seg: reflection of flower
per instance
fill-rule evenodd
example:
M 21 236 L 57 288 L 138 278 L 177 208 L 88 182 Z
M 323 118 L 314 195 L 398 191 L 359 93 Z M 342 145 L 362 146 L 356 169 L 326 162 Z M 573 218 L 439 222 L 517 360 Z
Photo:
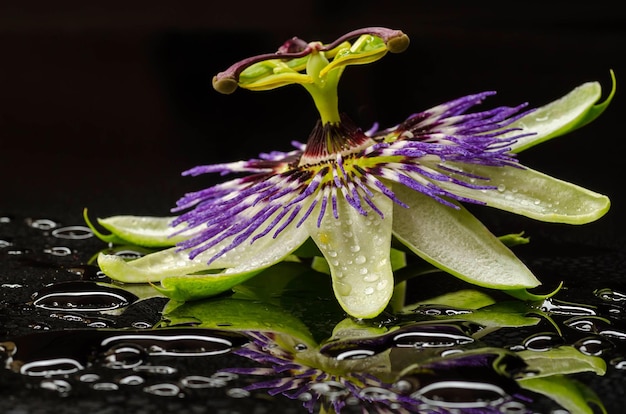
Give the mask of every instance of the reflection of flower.
M 400 31 L 378 28 L 368 28 L 349 33 L 331 44 L 307 43 L 297 38 L 287 41 L 277 53 L 247 58 L 214 77 L 214 86 L 219 92 L 232 93 L 238 86 L 252 90 L 264 90 L 295 83 L 303 86 L 312 96 L 321 118 L 305 144 L 295 143 L 294 151 L 263 154 L 257 159 L 199 167 L 186 171 L 186 175 L 243 173 L 243 176 L 182 197 L 175 211 L 183 213 L 172 222 L 186 235 L 175 250 L 128 264 L 136 271 L 155 274 L 143 280 L 158 280 L 209 269 L 226 269 L 222 275 L 252 274 L 283 259 L 311 237 L 329 263 L 335 295 L 346 312 L 355 317 L 368 318 L 379 314 L 390 301 L 394 284 L 390 256 L 392 234 L 421 257 L 449 273 L 479 285 L 508 290 L 536 287 L 539 283 L 532 273 L 458 202 L 483 204 L 548 222 L 583 223 L 597 219 L 609 209 L 608 198 L 519 165 L 513 153 L 580 126 L 595 118 L 606 105 L 594 105 L 600 95 L 597 84 L 585 84 L 562 100 L 535 111 L 520 112 L 525 105 L 468 113 L 491 92 L 467 96 L 413 115 L 395 127 L 364 132 L 338 110 L 337 85 L 345 66 L 373 62 L 389 52 L 402 52 L 408 45 L 408 37 Z M 138 281 L 117 258 L 100 257 L 101 268 L 114 279 Z M 230 284 L 215 276 L 215 285 L 224 291 L 243 279 L 234 278 Z M 191 279 L 181 296 L 200 297 Z M 205 277 L 202 283 L 211 283 L 211 277 Z
M 460 379 L 446 381 L 439 379 L 423 387 L 418 384 L 416 392 L 411 383 L 418 375 L 409 376 L 396 382 L 387 382 L 369 372 L 366 367 L 374 366 L 387 357 L 386 353 L 373 361 L 367 360 L 378 356 L 368 356 L 358 360 L 356 365 L 346 360 L 339 362 L 316 352 L 314 357 L 300 358 L 297 351 L 289 351 L 276 343 L 276 334 L 264 332 L 246 332 L 253 338 L 253 342 L 233 352 L 264 365 L 257 368 L 228 368 L 226 372 L 272 378 L 254 382 L 244 388 L 249 391 L 265 389 L 270 395 L 282 395 L 291 399 L 299 399 L 310 413 L 320 406 L 324 410 L 330 408 L 336 413 L 342 412 L 346 406 L 356 406 L 363 413 L 415 413 L 419 412 L 438 413 L 450 413 L 460 409 L 465 413 L 500 413 L 500 407 L 516 404 L 517 412 L 525 406 L 506 393 L 511 391 L 515 392 L 520 389 L 511 378 L 497 374 L 497 383 L 489 383 L 495 367 L 488 351 L 450 361 L 438 362 L 430 365 L 426 364 L 424 370 L 428 376 L 434 378 L 450 369 L 474 368 L 480 370 L 480 375 L 471 382 Z M 448 388 L 447 393 L 453 392 L 454 387 L 463 395 L 459 401 L 443 401 L 429 398 L 429 393 L 437 395 L 437 388 Z M 483 400 L 461 401 L 465 398 L 478 396 Z M 362 371 L 349 371 L 359 365 Z M 501 388 L 508 383 L 508 389 Z M 515 360 L 522 365 L 521 360 Z

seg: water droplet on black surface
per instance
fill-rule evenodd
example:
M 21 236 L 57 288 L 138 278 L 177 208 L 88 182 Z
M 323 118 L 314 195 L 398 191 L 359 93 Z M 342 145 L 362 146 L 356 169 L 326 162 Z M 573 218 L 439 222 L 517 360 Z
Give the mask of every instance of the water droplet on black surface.
M 121 385 L 127 385 L 131 386 L 140 385 L 144 383 L 146 383 L 145 382 L 144 378 L 138 375 L 128 375 L 119 379 L 118 383 Z
M 182 396 L 180 388 L 176 384 L 166 383 L 162 383 L 160 384 L 156 384 L 144 387 L 143 391 L 147 393 L 156 395 L 161 396 L 173 397 L 174 396 Z
M 184 333 L 177 329 L 169 329 L 156 332 L 151 331 L 147 331 L 124 334 L 123 332 L 117 335 L 113 335 L 103 340 L 101 346 L 107 348 L 119 344 L 132 343 L 143 348 L 151 356 L 207 356 L 223 354 L 229 352 L 236 346 L 243 344 L 243 337 L 238 335 L 229 335 L 222 332 L 206 330 L 198 330 L 191 333 Z
M 103 355 L 103 360 L 102 365 L 111 369 L 128 369 L 136 367 L 142 364 L 148 357 L 148 355 L 144 348 L 132 343 L 124 344 L 126 343 L 119 343 L 110 347 Z
M 55 246 L 53 247 L 44 249 L 43 251 L 48 254 L 61 257 L 70 255 L 74 252 L 68 247 L 64 246 Z
M 227 381 L 223 379 L 217 378 L 194 375 L 195 376 L 188 376 L 181 379 L 181 385 L 187 388 L 193 389 L 212 388 L 219 388 L 227 386 Z
M 33 220 L 31 219 L 27 219 L 26 221 L 29 226 L 40 230 L 50 230 L 58 226 L 60 224 L 50 219 L 37 219 Z
M 117 384 L 109 382 L 100 382 L 92 384 L 92 389 L 93 389 L 97 391 L 116 391 L 120 388 Z
M 87 239 L 93 237 L 93 233 L 88 227 L 75 225 L 77 226 L 69 226 L 55 229 L 51 232 L 52 236 L 60 239 L 77 240 Z
M 60 375 L 65 375 L 77 372 L 85 368 L 82 363 L 74 359 L 70 358 L 51 358 L 49 359 L 42 359 L 23 363 L 19 368 L 19 373 L 29 376 L 35 376 L 48 377 Z
M 412 397 L 425 402 L 435 407 L 456 408 L 465 409 L 486 407 L 496 405 L 504 401 L 507 394 L 499 385 L 484 382 L 474 381 L 452 380 L 448 381 L 444 380 L 425 385 L 416 392 L 411 395 Z
M 72 281 L 70 282 L 62 282 L 49 285 L 33 294 L 33 305 L 40 308 L 56 311 L 61 310 L 100 311 L 107 311 L 125 307 L 137 300 L 136 296 L 123 289 L 107 284 L 99 282 L 83 281 Z
M 549 332 L 545 333 L 537 333 L 530 336 L 524 340 L 523 346 L 527 349 L 533 351 L 539 352 L 548 351 L 561 345 L 565 343 L 565 341 L 563 337 L 555 333 Z
M 553 298 L 547 298 L 541 306 L 541 311 L 547 312 L 558 315 L 572 315 L 570 316 L 579 315 L 596 315 L 596 308 L 586 305 L 566 302 L 558 300 Z
M 250 396 L 250 392 L 242 388 L 232 388 L 227 390 L 226 394 L 230 397 L 235 398 L 246 398 Z
M 577 341 L 573 344 L 574 348 L 578 349 L 582 353 L 589 356 L 601 356 L 607 351 L 613 348 L 614 346 L 611 342 L 603 338 L 598 336 L 599 337 L 591 337 L 583 338 Z
M 598 297 L 606 301 L 611 302 L 622 302 L 626 301 L 626 294 L 609 288 L 598 289 L 594 290 L 594 294 Z
M 40 388 L 53 391 L 56 391 L 61 397 L 65 397 L 69 395 L 72 389 L 72 387 L 70 383 L 64 380 L 60 379 L 47 379 L 40 382 Z

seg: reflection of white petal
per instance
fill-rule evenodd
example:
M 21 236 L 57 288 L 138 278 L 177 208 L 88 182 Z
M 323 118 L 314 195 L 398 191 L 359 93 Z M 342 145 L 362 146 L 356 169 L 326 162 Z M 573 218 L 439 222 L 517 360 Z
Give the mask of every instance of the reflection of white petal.
M 527 267 L 470 213 L 462 207 L 458 210 L 443 205 L 425 195 L 396 184 L 394 191 L 400 200 L 408 204 L 409 208 L 394 206 L 394 217 L 393 230 L 396 237 L 419 256 L 441 269 L 464 280 L 482 286 L 501 289 L 514 289 L 535 287 L 540 284 Z
M 609 210 L 610 200 L 605 196 L 591 191 L 571 183 L 559 180 L 528 168 L 498 167 L 461 164 L 454 164 L 455 168 L 484 177 L 489 177 L 487 184 L 497 187 L 497 190 L 480 190 L 472 189 L 445 182 L 437 183 L 442 187 L 456 194 L 483 202 L 490 206 L 543 221 L 573 224 L 582 224 L 596 220 L 602 216 Z
M 393 202 L 382 194 L 376 193 L 372 200 L 384 215 L 384 219 L 363 202 L 363 207 L 368 213 L 366 217 L 357 211 L 342 197 L 337 198 L 338 219 L 333 218 L 332 212 L 327 211 L 318 229 L 316 220 L 308 220 L 305 224 L 311 236 L 324 255 L 330 267 L 335 294 L 344 310 L 354 317 L 374 317 L 384 310 L 391 297 L 394 287 L 390 256 Z
M 245 242 L 230 250 L 207 266 L 207 261 L 216 253 L 229 244 L 232 237 L 197 256 L 192 261 L 188 256 L 188 251 L 179 251 L 175 248 L 159 251 L 128 262 L 115 255 L 99 255 L 98 263 L 105 274 L 113 279 L 128 283 L 137 283 L 156 282 L 169 277 L 181 276 L 205 270 L 226 268 L 225 273 L 229 274 L 249 272 L 267 267 L 278 262 L 298 248 L 309 237 L 305 227 L 296 227 L 294 222 L 279 233 L 276 238 L 272 238 L 272 233 L 258 239 L 253 243 Z

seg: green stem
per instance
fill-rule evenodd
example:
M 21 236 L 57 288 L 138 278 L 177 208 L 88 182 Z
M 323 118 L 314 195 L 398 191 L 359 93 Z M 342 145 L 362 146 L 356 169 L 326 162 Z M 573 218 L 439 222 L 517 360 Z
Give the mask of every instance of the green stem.
M 308 75 L 312 77 L 315 82 L 303 85 L 313 98 L 316 107 L 320 115 L 323 124 L 340 122 L 337 88 L 341 70 L 336 70 L 332 71 L 323 77 L 319 76 L 321 70 L 329 64 L 323 52 L 313 52 L 308 60 L 306 70 Z

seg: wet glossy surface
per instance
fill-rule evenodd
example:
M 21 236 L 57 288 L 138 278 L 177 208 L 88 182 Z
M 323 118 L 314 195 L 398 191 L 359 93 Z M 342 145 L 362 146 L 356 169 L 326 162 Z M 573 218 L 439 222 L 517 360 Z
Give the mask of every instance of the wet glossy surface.
M 159 410 L 166 406 L 173 412 L 277 412 L 318 412 L 320 404 L 347 412 L 394 410 L 400 412 L 507 412 L 562 413 L 556 400 L 521 387 L 518 379 L 538 374 L 531 361 L 558 350 L 571 353 L 562 359 L 569 361 L 552 368 L 573 380 L 579 380 L 595 393 L 611 413 L 617 408 L 623 394 L 626 363 L 626 291 L 621 270 L 616 270 L 613 278 L 587 278 L 593 272 L 606 274 L 625 257 L 620 249 L 588 249 L 586 255 L 580 255 L 580 245 L 546 251 L 549 241 L 540 239 L 520 253 L 548 286 L 563 278 L 565 287 L 554 297 L 530 306 L 490 292 L 492 305 L 477 309 L 426 300 L 447 292 L 473 290 L 467 285 L 443 274 L 409 280 L 406 311 L 396 314 L 385 313 L 372 322 L 357 322 L 346 319 L 331 297 L 322 295 L 325 275 L 312 273 L 307 280 L 289 281 L 290 288 L 277 295 L 269 287 L 187 304 L 171 303 L 147 285 L 115 285 L 92 264 L 94 255 L 108 246 L 91 236 L 78 220 L 66 224 L 51 219 L 3 215 L 0 221 L 0 259 L 2 275 L 0 317 L 1 384 L 5 397 L 0 404 L 5 412 L 18 413 L 29 407 L 29 399 L 40 398 L 52 405 L 70 402 L 77 413 L 104 404 L 114 413 L 132 409 Z M 113 250 L 131 261 L 145 252 L 131 245 Z M 579 364 L 590 364 L 580 372 L 566 372 Z M 467 305 L 465 295 L 454 300 Z M 474 301 L 486 300 L 483 291 Z

